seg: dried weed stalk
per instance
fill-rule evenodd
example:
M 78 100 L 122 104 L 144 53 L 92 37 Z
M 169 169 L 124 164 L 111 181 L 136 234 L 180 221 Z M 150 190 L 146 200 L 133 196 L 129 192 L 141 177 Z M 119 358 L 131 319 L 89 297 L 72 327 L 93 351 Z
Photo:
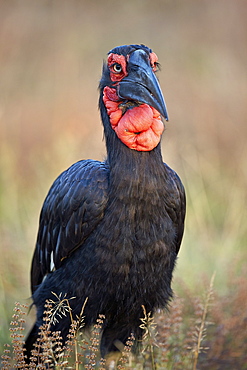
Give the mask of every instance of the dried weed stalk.
M 196 307 L 196 311 L 195 313 L 198 318 L 196 321 L 196 325 L 195 326 L 193 334 L 192 332 L 193 340 L 193 345 L 191 348 L 193 356 L 193 370 L 197 369 L 198 358 L 200 353 L 209 349 L 209 348 L 202 345 L 202 343 L 206 336 L 207 326 L 211 323 L 207 321 L 207 316 L 212 299 L 213 293 L 213 286 L 215 277 L 215 273 L 214 273 L 211 279 L 209 287 L 207 291 L 205 299 L 203 303 L 202 304 L 198 301 L 195 306 Z
M 156 368 L 154 354 L 154 346 L 157 346 L 157 343 L 155 342 L 155 338 L 157 334 L 155 330 L 157 326 L 155 322 L 154 323 L 154 318 L 151 314 L 151 312 L 147 313 L 144 305 L 142 305 L 142 306 L 144 317 L 140 319 L 142 323 L 139 327 L 144 330 L 143 339 L 142 337 L 143 353 L 145 353 L 149 348 L 151 359 L 151 365 L 153 370 L 157 369 Z

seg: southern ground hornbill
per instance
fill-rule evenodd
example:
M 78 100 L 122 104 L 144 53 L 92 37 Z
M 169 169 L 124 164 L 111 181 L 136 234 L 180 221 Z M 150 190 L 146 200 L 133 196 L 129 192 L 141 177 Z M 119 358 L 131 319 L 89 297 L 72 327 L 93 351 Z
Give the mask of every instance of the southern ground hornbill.
M 90 160 L 83 160 L 74 164 L 55 180 L 46 198 L 41 212 L 39 230 L 31 270 L 31 285 L 33 302 L 37 309 L 37 320 L 26 341 L 26 352 L 29 356 L 43 318 L 44 304 L 47 299 L 54 299 L 54 293 L 76 298 L 70 300 L 73 317 L 80 314 L 83 303 L 88 298 L 84 311 L 86 328 L 95 322 L 99 314 L 106 315 L 102 331 L 101 350 L 103 356 L 117 350 L 116 343 L 125 343 L 132 332 L 137 340 L 143 336 L 140 327 L 144 305 L 147 312 L 166 307 L 172 296 L 171 282 L 173 270 L 183 234 L 185 210 L 185 195 L 183 187 L 177 174 L 162 161 L 160 141 L 164 127 L 161 116 L 168 120 L 166 105 L 156 75 L 158 64 L 156 53 L 144 45 L 124 45 L 109 51 L 107 62 L 103 66 L 103 72 L 99 87 L 100 92 L 99 103 L 106 143 L 107 155 L 105 162 Z M 65 341 L 71 322 L 70 315 L 59 320 L 51 329 L 60 331 Z

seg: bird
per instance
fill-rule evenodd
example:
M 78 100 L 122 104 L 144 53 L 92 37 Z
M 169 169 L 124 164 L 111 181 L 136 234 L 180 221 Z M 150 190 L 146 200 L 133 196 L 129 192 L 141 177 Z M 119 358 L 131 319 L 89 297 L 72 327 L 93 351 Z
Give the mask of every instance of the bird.
M 79 317 L 83 303 L 87 300 L 83 311 L 85 328 L 92 326 L 101 314 L 105 317 L 102 327 L 100 350 L 103 357 L 120 350 L 118 343 L 125 344 L 132 332 L 137 343 L 141 342 L 143 331 L 140 327 L 144 309 L 152 314 L 158 309 L 167 308 L 173 296 L 171 284 L 173 272 L 183 236 L 186 207 L 186 199 L 184 187 L 178 175 L 162 160 L 161 139 L 168 116 L 166 105 L 157 76 L 159 69 L 158 57 L 150 48 L 142 44 L 137 44 L 114 47 L 107 55 L 107 60 L 103 62 L 102 76 L 99 83 L 99 109 L 103 126 L 106 150 L 106 159 L 102 161 L 88 159 L 79 161 L 60 174 L 51 187 L 46 197 L 40 214 L 38 234 L 31 267 L 31 287 L 33 304 L 36 308 L 36 321 L 26 340 L 25 346 L 27 357 L 30 356 L 34 343 L 38 338 L 40 324 L 42 326 L 46 300 L 54 300 L 54 294 L 70 299 L 71 314 L 73 318 Z M 51 327 L 51 331 L 60 331 L 65 344 L 71 322 L 70 314 L 58 319 Z

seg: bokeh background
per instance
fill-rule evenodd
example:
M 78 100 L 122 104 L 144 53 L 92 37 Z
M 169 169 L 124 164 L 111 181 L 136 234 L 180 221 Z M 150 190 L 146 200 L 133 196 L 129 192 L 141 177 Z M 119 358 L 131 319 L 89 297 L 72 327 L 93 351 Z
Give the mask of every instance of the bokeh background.
M 102 62 L 109 50 L 118 45 L 133 43 L 145 43 L 157 53 L 162 68 L 159 77 L 167 104 L 170 118 L 162 142 L 164 160 L 178 172 L 186 188 L 188 204 L 185 235 L 174 278 L 174 287 L 176 294 L 180 295 L 182 285 L 198 294 L 203 291 L 212 274 L 216 271 L 215 288 L 218 296 L 232 297 L 240 288 L 242 293 L 238 310 L 246 308 L 247 245 L 247 211 L 246 202 L 247 168 L 246 164 L 247 146 L 247 2 L 227 0 L 128 0 L 122 1 L 100 0 L 0 0 L 0 261 L 0 336 L 1 344 L 8 341 L 8 327 L 15 301 L 30 302 L 29 270 L 37 232 L 39 214 L 43 200 L 51 184 L 59 173 L 77 160 L 87 158 L 104 160 L 105 150 L 102 129 L 98 109 L 98 84 L 101 74 Z M 27 325 L 33 320 L 30 313 Z M 235 312 L 228 315 L 239 315 Z

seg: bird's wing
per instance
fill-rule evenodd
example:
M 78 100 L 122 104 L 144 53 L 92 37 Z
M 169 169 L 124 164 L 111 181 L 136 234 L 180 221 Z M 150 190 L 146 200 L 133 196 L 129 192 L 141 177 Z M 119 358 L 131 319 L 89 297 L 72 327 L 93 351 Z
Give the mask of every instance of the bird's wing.
M 40 221 L 35 252 L 33 258 L 31 272 L 31 288 L 33 293 L 46 274 L 60 267 L 63 260 L 69 256 L 73 251 L 82 245 L 85 240 L 94 229 L 103 217 L 105 208 L 108 198 L 108 169 L 105 163 L 91 160 L 84 160 L 76 163 L 58 177 L 53 184 L 44 202 L 40 217 Z
M 179 177 L 175 171 L 165 164 L 169 177 L 171 187 L 169 188 L 170 203 L 168 212 L 175 226 L 176 232 L 176 253 L 178 253 L 180 248 L 181 243 L 184 231 L 184 224 L 186 209 L 186 197 L 184 187 Z

